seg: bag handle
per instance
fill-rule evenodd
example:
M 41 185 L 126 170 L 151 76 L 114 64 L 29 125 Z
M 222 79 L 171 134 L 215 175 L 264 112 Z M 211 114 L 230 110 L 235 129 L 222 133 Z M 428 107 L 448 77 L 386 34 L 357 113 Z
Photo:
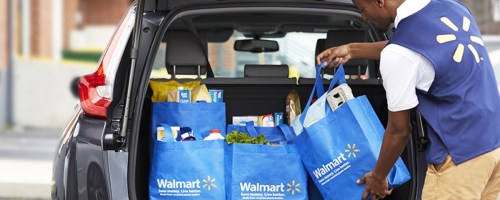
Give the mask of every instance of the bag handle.
M 173 134 L 172 131 L 171 126 L 165 123 L 160 123 L 156 126 L 158 127 L 162 127 L 164 128 L 164 132 L 165 138 L 167 142 L 176 141 L 176 140 L 177 139 L 173 138 Z M 157 138 L 156 138 L 157 140 L 159 139 Z
M 337 84 L 335 83 L 343 84 L 341 83 L 346 83 L 345 76 L 344 67 L 343 69 L 343 64 L 340 64 L 333 78 L 330 83 L 328 90 L 329 91 Z M 320 75 L 315 78 L 317 79 L 315 84 L 304 109 L 304 110 L 299 118 L 301 123 L 303 123 L 305 118 L 305 116 L 311 104 L 313 96 L 314 96 L 316 90 L 314 89 L 318 87 L 318 83 L 322 88 L 322 83 Z M 317 71 L 319 71 L 323 66 L 324 65 L 318 64 L 317 67 Z
M 313 89 L 313 93 L 315 89 L 316 91 L 316 95 L 318 98 L 324 94 L 325 93 L 322 81 L 321 73 L 321 69 L 325 66 L 321 64 L 317 64 L 319 65 L 316 65 L 316 73 L 315 88 Z
M 287 141 L 288 142 L 294 141 L 296 137 L 296 136 L 290 129 L 291 127 L 285 124 L 282 124 L 278 126 L 279 128 L 282 132 L 285 137 L 285 138 Z
M 252 121 L 249 121 L 245 122 L 246 129 L 248 132 L 249 136 L 253 137 L 257 137 L 258 135 L 257 131 L 254 125 L 254 122 Z
M 291 131 L 289 126 L 285 124 L 280 124 L 282 125 L 276 126 L 280 129 L 286 140 L 288 142 L 295 140 L 296 136 L 292 131 Z M 248 132 L 249 136 L 253 137 L 257 137 L 258 135 L 258 133 L 254 125 L 254 122 L 252 121 L 247 121 L 249 122 L 245 122 L 246 129 Z M 272 128 L 274 127 L 270 127 L 268 128 Z
M 328 92 L 332 90 L 334 86 L 338 84 L 339 85 L 345 83 L 346 83 L 345 75 L 345 71 L 343 65 L 344 64 L 340 64 L 340 65 L 337 70 L 335 74 L 335 76 L 330 83 L 328 90 L 327 90 Z M 339 79 L 335 80 L 335 78 L 336 77 Z M 338 74 L 338 78 L 337 76 Z

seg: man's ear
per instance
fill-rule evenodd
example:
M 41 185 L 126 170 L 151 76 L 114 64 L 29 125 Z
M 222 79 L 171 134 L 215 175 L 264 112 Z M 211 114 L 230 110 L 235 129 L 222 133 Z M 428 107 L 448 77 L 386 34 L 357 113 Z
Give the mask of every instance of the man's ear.
M 377 6 L 382 8 L 382 6 L 383 8 L 385 4 L 385 0 L 375 0 L 376 2 L 376 4 Z

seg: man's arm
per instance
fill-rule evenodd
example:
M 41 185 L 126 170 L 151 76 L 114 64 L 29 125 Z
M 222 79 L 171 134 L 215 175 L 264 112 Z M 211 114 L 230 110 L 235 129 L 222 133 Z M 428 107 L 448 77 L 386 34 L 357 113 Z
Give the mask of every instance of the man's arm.
M 410 110 L 402 110 L 404 111 L 393 112 L 389 111 L 388 122 L 383 141 L 381 152 L 379 158 L 373 171 L 374 176 L 379 177 L 387 177 L 391 169 L 400 155 L 403 151 L 406 145 L 411 134 L 410 115 Z
M 319 61 L 328 62 L 335 59 L 328 67 L 337 67 L 341 63 L 345 63 L 354 58 L 358 58 L 378 60 L 380 59 L 380 54 L 382 50 L 386 45 L 388 41 L 379 41 L 381 42 L 365 43 L 351 43 L 335 47 L 330 48 L 317 55 L 316 60 L 317 64 L 321 62 Z
M 389 194 L 387 179 L 388 174 L 403 151 L 410 136 L 411 131 L 410 118 L 410 110 L 402 110 L 404 111 L 393 112 L 389 111 L 388 122 L 382 144 L 381 152 L 374 168 L 372 172 L 368 173 L 362 178 L 360 179 L 359 183 L 363 183 L 366 182 L 366 187 L 363 195 L 363 199 L 366 199 L 369 194 L 373 199 L 375 195 L 381 197 Z

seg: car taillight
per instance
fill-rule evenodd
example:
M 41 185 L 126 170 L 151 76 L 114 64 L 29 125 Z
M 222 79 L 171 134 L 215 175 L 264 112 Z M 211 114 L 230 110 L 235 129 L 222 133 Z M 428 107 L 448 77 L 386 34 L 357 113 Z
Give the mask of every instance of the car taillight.
M 81 78 L 79 84 L 79 90 L 80 100 L 82 108 L 86 114 L 91 116 L 98 117 L 106 118 L 107 114 L 107 109 L 112 99 L 110 95 L 99 91 L 100 91 L 102 87 L 106 87 L 106 76 L 103 71 L 103 66 L 101 62 L 97 71 L 92 74 L 86 75 Z
M 86 115 L 101 118 L 107 118 L 107 109 L 112 100 L 115 77 L 127 43 L 129 40 L 135 21 L 135 9 L 133 5 L 129 10 L 129 12 L 121 22 L 106 50 L 99 62 L 99 66 L 96 72 L 84 76 L 80 79 L 78 87 L 79 89 L 80 100 L 81 106 Z

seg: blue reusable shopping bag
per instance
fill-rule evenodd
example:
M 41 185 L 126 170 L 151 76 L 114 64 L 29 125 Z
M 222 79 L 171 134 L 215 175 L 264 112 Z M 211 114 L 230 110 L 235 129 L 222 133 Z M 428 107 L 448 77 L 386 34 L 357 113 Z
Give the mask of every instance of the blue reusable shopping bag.
M 152 115 L 151 134 L 150 141 L 155 141 L 157 133 L 156 127 L 161 123 L 165 123 L 171 126 L 190 127 L 193 131 L 194 136 L 200 140 L 209 135 L 211 129 L 220 129 L 221 135 L 225 136 L 226 124 L 226 118 L 225 103 L 208 103 L 204 102 L 190 103 L 164 102 L 154 102 L 152 106 Z M 155 142 L 151 142 L 151 149 L 154 149 Z M 150 153 L 154 154 L 154 151 Z
M 314 88 L 304 111 L 298 119 L 304 127 L 301 132 L 296 133 L 298 135 L 295 141 L 298 151 L 305 166 L 324 199 L 361 199 L 365 185 L 359 185 L 355 182 L 366 173 L 372 170 L 380 152 L 384 129 L 366 97 L 362 96 L 349 100 L 334 111 L 332 111 L 327 103 L 324 103 L 325 108 L 325 116 L 317 121 L 311 124 L 304 125 L 303 120 L 308 113 L 309 106 L 315 90 Z M 390 187 L 397 187 L 410 179 L 409 173 L 406 167 L 400 158 L 399 158 L 389 174 L 388 179 Z M 340 66 L 328 90 L 329 92 L 337 82 L 341 83 L 345 83 L 344 72 L 343 66 Z M 315 87 L 319 87 L 316 83 Z
M 241 130 L 248 133 L 252 136 L 257 132 L 263 134 L 268 138 L 270 142 L 285 142 L 279 145 L 247 144 L 230 144 L 226 146 L 226 187 L 227 199 L 282 199 L 301 200 L 308 199 L 307 188 L 307 175 L 294 144 L 287 144 L 283 131 L 293 134 L 287 125 L 280 125 L 280 127 L 253 127 L 253 122 L 241 127 L 228 126 L 228 133 L 232 130 Z M 272 136 L 276 134 L 282 136 Z
M 154 151 L 157 152 L 153 154 L 150 174 L 149 179 L 149 199 L 153 200 L 160 199 L 193 199 L 202 200 L 211 199 L 220 200 L 225 199 L 224 150 L 225 140 L 216 140 L 204 141 L 200 138 L 195 141 L 189 141 L 177 142 L 173 140 L 173 136 L 169 124 L 161 124 L 165 130 L 166 142 L 155 140 Z

